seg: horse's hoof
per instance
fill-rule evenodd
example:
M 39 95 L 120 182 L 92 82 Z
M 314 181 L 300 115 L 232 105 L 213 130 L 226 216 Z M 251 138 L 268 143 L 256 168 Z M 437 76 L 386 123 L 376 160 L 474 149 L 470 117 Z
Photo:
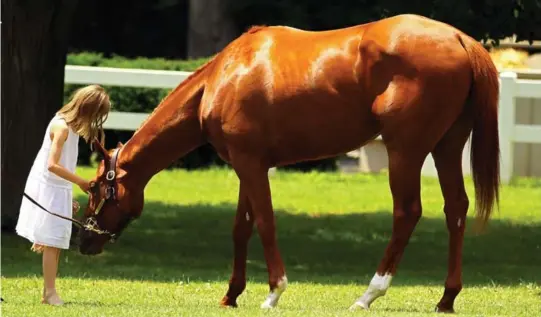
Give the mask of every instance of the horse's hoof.
M 259 306 L 263 309 L 271 309 L 277 306 L 280 297 L 283 293 L 287 287 L 287 285 L 288 281 L 286 276 L 283 276 L 281 280 L 278 283 L 276 288 L 272 291 L 270 293 L 264 302 Z
M 265 302 L 263 303 L 262 303 L 260 307 L 262 308 L 260 309 L 272 309 L 275 307 L 270 304 L 272 303 Z
M 435 312 L 437 313 L 441 313 L 454 314 L 455 312 L 453 308 L 448 308 L 437 306 L 436 305 Z
M 274 292 L 273 291 L 261 305 L 260 308 L 263 309 L 272 309 L 276 307 L 278 303 L 279 297 L 280 295 Z
M 369 306 L 364 303 L 359 301 L 357 302 L 356 302 L 352 305 L 351 305 L 349 309 L 350 311 L 365 310 L 369 310 Z
M 237 300 L 233 300 L 229 299 L 226 295 L 220 302 L 220 306 L 224 308 L 237 308 L 238 306 L 238 305 L 236 301 Z

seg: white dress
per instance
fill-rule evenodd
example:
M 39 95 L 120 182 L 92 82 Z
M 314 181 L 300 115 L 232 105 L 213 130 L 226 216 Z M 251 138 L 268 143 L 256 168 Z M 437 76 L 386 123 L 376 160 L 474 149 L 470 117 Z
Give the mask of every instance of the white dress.
M 26 182 L 25 193 L 49 211 L 68 217 L 72 217 L 72 198 L 73 184 L 51 172 L 47 168 L 47 163 L 52 142 L 50 135 L 50 128 L 54 120 L 64 120 L 57 115 L 49 122 L 42 145 L 36 157 Z M 23 196 L 16 230 L 17 234 L 34 243 L 68 250 L 72 229 L 72 222 L 47 213 Z M 79 135 L 69 128 L 69 134 L 63 146 L 59 164 L 74 173 L 77 164 Z

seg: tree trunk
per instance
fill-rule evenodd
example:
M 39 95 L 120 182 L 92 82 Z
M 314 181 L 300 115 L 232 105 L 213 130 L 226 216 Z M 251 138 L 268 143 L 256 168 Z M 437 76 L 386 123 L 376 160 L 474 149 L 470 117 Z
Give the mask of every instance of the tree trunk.
M 227 11 L 229 6 L 229 1 L 225 0 L 190 0 L 189 5 L 188 47 L 188 57 L 192 58 L 205 57 L 211 56 L 221 50 L 238 35 L 234 22 Z
M 2 34 L 2 80 L 1 173 L 2 178 L 1 195 L 2 230 L 12 231 L 16 224 L 23 192 L 27 176 L 44 136 L 46 126 L 56 111 L 63 105 L 64 71 L 71 20 L 77 1 L 73 0 L 2 0 L 2 13 L 3 17 Z

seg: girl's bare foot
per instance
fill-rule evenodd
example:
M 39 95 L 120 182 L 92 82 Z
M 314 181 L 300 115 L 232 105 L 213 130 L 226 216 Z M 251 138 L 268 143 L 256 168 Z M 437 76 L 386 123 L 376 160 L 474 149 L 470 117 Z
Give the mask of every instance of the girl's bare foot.
M 60 306 L 64 304 L 63 300 L 59 297 L 55 289 L 47 289 L 49 290 L 44 290 L 42 301 L 42 303 L 51 305 L 56 306 Z

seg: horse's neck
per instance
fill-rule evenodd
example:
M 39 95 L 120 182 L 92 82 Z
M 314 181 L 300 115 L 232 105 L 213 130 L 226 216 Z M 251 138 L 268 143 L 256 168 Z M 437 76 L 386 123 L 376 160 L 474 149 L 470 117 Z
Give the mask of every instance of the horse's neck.
M 182 84 L 178 87 L 167 97 L 161 103 L 128 142 L 124 146 L 119 157 L 119 166 L 129 174 L 133 175 L 143 187 L 158 172 L 168 167 L 171 163 L 204 143 L 204 139 L 199 118 L 199 107 L 204 88 L 203 80 L 200 75 L 187 79 L 188 83 Z

